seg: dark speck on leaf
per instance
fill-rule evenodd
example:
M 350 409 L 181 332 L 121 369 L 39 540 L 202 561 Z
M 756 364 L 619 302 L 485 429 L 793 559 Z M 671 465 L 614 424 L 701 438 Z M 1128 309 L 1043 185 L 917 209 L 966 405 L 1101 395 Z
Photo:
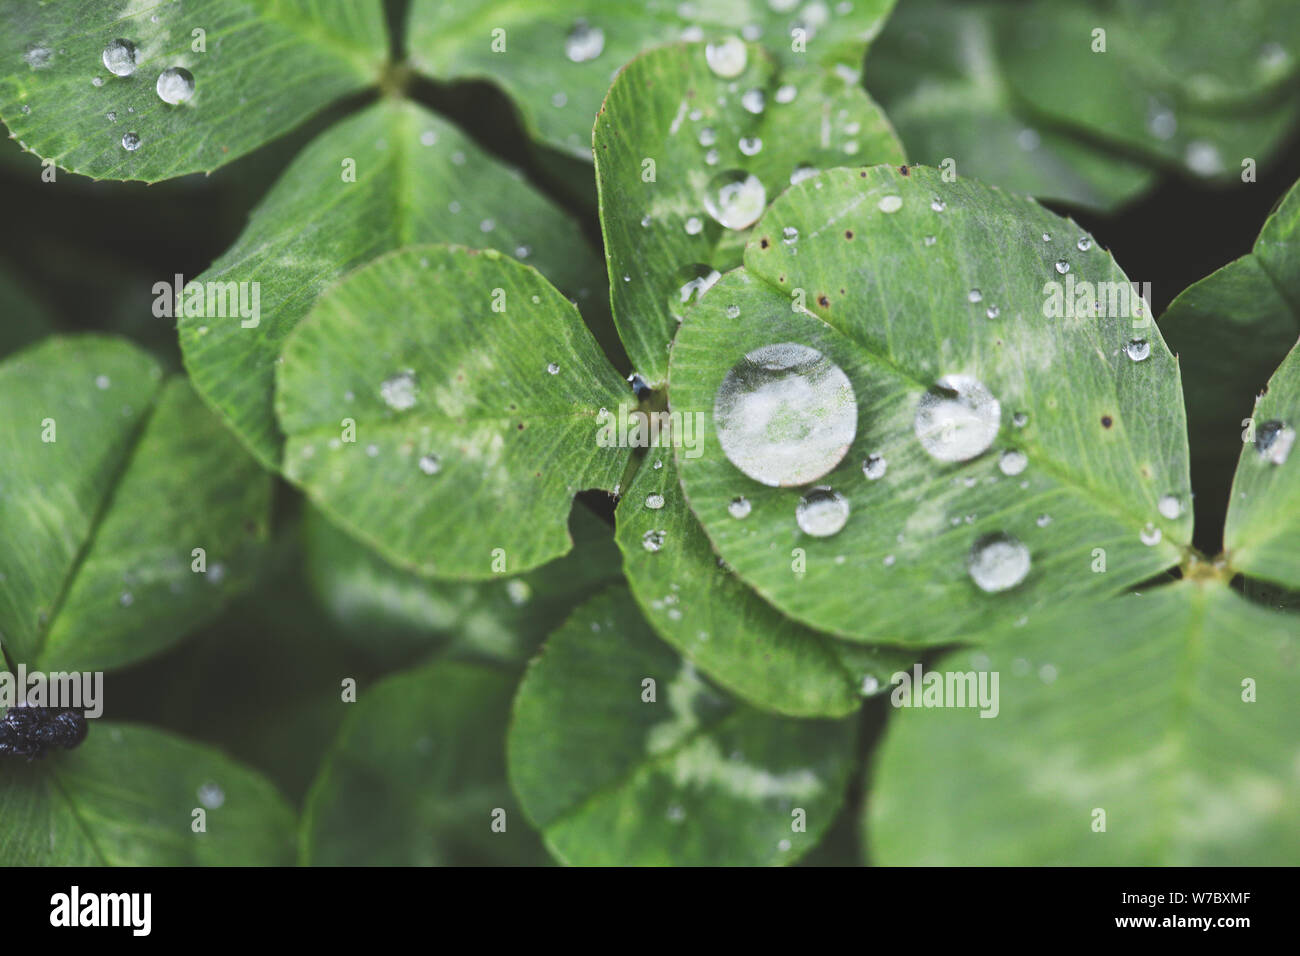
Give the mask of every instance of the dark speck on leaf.
M 900 175 L 907 176 L 909 175 L 909 168 L 905 165 L 901 165 L 899 168 Z
M 1101 419 L 1102 426 L 1108 429 L 1112 427 L 1113 421 L 1112 417 L 1108 415 L 1104 415 Z
M 851 240 L 854 238 L 854 234 L 852 230 L 846 230 L 844 235 L 847 240 Z
M 825 308 L 829 307 L 829 299 L 824 293 L 819 295 L 817 300 L 819 305 Z
M 769 248 L 770 243 L 768 237 L 762 237 L 760 240 L 760 246 L 763 250 Z

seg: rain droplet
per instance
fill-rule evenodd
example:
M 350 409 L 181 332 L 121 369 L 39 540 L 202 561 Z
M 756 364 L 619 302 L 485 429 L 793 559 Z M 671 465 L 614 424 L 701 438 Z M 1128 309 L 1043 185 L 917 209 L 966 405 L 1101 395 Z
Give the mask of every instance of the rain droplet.
M 967 558 L 967 569 L 972 579 L 981 590 L 990 593 L 1005 591 L 1021 583 L 1029 573 L 1031 561 L 1028 548 L 1014 536 L 1001 532 L 984 535 L 973 543 Z
M 1042 239 L 1045 243 L 1049 243 L 1051 241 L 1051 237 L 1049 233 L 1044 232 L 1042 235 Z
M 175 67 L 171 67 L 163 71 L 159 76 L 156 83 L 156 92 L 161 99 L 168 104 L 175 105 L 189 100 L 193 95 L 195 88 L 193 75 L 186 69 Z
M 141 144 L 140 136 L 133 132 L 129 132 L 124 134 L 121 141 L 123 148 L 129 151 L 137 151 Z
M 902 205 L 902 201 L 901 197 L 894 195 L 889 195 L 881 198 L 878 203 L 878 208 L 885 213 L 893 213 L 899 210 Z
M 972 303 L 979 303 L 983 298 L 981 290 L 977 289 L 971 289 L 968 293 L 968 301 Z
M 799 527 L 803 532 L 815 537 L 827 537 L 838 533 L 844 526 L 849 516 L 850 508 L 848 501 L 844 496 L 828 487 L 815 487 L 801 498 L 796 508 L 796 520 Z
M 1015 427 L 1022 428 L 1027 424 L 1028 418 L 1027 414 L 1023 412 L 1015 412 L 1012 418 L 1012 423 Z
M 1256 434 L 1256 448 L 1259 455 L 1266 461 L 1275 465 L 1281 465 L 1285 463 L 1295 442 L 1296 434 L 1293 428 L 1278 420 L 1270 420 L 1258 426 Z
M 1085 252 L 1091 249 L 1092 243 L 1092 238 L 1088 236 L 1084 236 L 1079 238 L 1076 244 L 1079 251 Z
M 797 241 L 798 237 L 798 231 L 796 227 L 788 226 L 782 228 L 783 240 L 787 243 L 793 243 Z
M 833 469 L 845 455 L 856 433 L 857 411 L 853 387 L 842 370 L 816 350 L 800 344 L 782 342 L 751 351 L 727 373 L 715 396 L 713 415 L 723 453 L 742 473 L 768 486 L 795 486 L 810 483 Z
M 1141 362 L 1149 357 L 1151 350 L 1150 345 L 1147 341 L 1139 339 L 1134 339 L 1124 345 L 1123 350 L 1129 359 L 1135 362 Z
M 754 88 L 747 91 L 742 95 L 741 99 L 742 107 L 752 114 L 761 114 L 765 107 L 765 93 L 760 89 Z
M 986 310 L 986 317 L 990 319 L 995 319 L 999 317 L 1000 313 L 1000 308 L 995 305 L 990 305 Z
M 431 454 L 425 454 L 418 461 L 418 466 L 421 472 L 427 475 L 434 475 L 440 472 L 441 468 L 441 462 L 438 456 Z
M 1009 449 L 1003 452 L 999 460 L 999 467 L 1003 474 L 1010 476 L 1018 475 L 1024 471 L 1028 463 L 1028 458 L 1021 450 Z
M 710 216 L 726 228 L 736 230 L 748 228 L 760 217 L 766 205 L 766 191 L 761 181 L 753 175 L 740 170 L 730 170 L 718 174 L 711 182 L 705 196 L 705 207 Z
M 92 85 L 96 87 L 101 87 L 104 81 L 102 77 L 97 76 L 92 79 Z
M 413 370 L 406 370 L 395 375 L 383 382 L 380 387 L 380 394 L 383 401 L 391 408 L 398 411 L 404 411 L 414 406 L 416 402 L 416 390 Z
M 548 374 L 555 375 L 559 373 L 561 367 L 556 363 L 552 362 L 547 364 L 546 370 Z
M 797 95 L 797 88 L 789 84 L 782 84 L 775 92 L 774 97 L 777 103 L 783 104 L 787 104 L 793 101 Z
M 924 245 L 929 246 L 933 246 L 937 240 L 934 235 L 926 235 L 923 239 Z
M 42 69 L 48 67 L 53 60 L 53 49 L 37 44 L 27 46 L 22 60 L 32 69 Z
M 747 156 L 754 156 L 760 152 L 763 144 L 761 138 L 755 137 L 744 137 L 739 140 L 738 146 L 741 152 Z
M 642 537 L 642 544 L 644 549 L 650 552 L 658 552 L 662 547 L 667 534 L 662 530 L 652 530 L 645 531 Z
M 980 455 L 989 448 L 997 434 L 1001 418 L 1000 404 L 983 384 L 972 376 L 956 374 L 942 377 L 919 401 L 915 416 L 914 429 L 924 449 L 935 459 L 945 462 L 965 461 Z
M 942 200 L 936 197 L 931 201 L 931 209 L 936 212 L 944 212 L 946 209 L 946 203 Z
M 514 606 L 525 606 L 531 598 L 532 590 L 527 582 L 517 577 L 506 582 L 506 590 L 508 598 Z
M 700 145 L 706 147 L 713 146 L 716 142 L 716 131 L 711 127 L 703 127 L 698 134 L 698 140 Z
M 869 455 L 863 463 L 862 468 L 865 477 L 871 480 L 877 480 L 885 475 L 887 468 L 887 462 L 884 456 L 879 453 Z
M 728 511 L 731 516 L 736 519 L 742 519 L 748 516 L 751 512 L 752 506 L 748 499 L 743 496 L 737 496 L 728 504 Z
M 577 19 L 565 40 L 565 55 L 571 62 L 578 63 L 590 61 L 599 56 L 604 49 L 605 37 L 603 31 L 598 27 L 590 27 L 584 19 Z
M 684 225 L 685 232 L 689 235 L 697 235 L 703 230 L 703 223 L 701 219 L 693 216 L 687 219 Z
M 665 500 L 662 494 L 652 493 L 645 500 L 645 507 L 652 510 L 658 510 L 664 508 Z
M 1179 498 L 1173 495 L 1166 494 L 1162 496 L 1158 501 L 1157 506 L 1161 515 L 1170 520 L 1176 519 L 1182 514 L 1182 504 Z
M 1157 527 L 1151 522 L 1147 522 L 1141 531 L 1139 536 L 1142 543 L 1147 546 L 1153 546 L 1159 543 L 1162 538 L 1162 534 L 1161 529 Z
M 112 41 L 102 51 L 101 58 L 105 68 L 115 75 L 120 76 L 129 76 L 135 72 L 138 61 L 138 54 L 135 46 L 131 41 L 119 38 Z
M 718 76 L 725 78 L 737 77 L 747 66 L 747 49 L 742 40 L 734 35 L 716 43 L 707 43 L 705 52 L 706 60 L 710 69 Z
M 739 306 L 732 304 L 727 307 L 726 314 L 729 318 L 737 318 L 740 314 L 740 310 Z
M 1060 274 L 1064 274 L 1070 272 L 1070 265 L 1068 261 L 1064 259 L 1060 259 L 1056 261 L 1055 266 L 1056 271 Z

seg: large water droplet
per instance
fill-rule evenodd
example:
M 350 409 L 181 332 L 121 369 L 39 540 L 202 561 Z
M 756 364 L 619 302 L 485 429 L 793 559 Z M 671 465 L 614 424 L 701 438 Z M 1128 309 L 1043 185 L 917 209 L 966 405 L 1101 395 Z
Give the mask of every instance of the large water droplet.
M 413 370 L 407 370 L 397 374 L 386 380 L 380 385 L 380 394 L 383 401 L 391 408 L 398 411 L 407 410 L 416 404 L 416 390 Z
M 1149 357 L 1151 350 L 1149 342 L 1139 339 L 1129 340 L 1124 346 L 1123 349 L 1128 358 L 1135 362 L 1140 362 L 1145 360 Z
M 1275 465 L 1285 464 L 1295 442 L 1296 434 L 1293 428 L 1278 420 L 1270 420 L 1258 426 L 1256 434 L 1256 451 L 1266 461 Z
M 867 459 L 863 462 L 863 472 L 866 478 L 870 480 L 877 480 L 883 477 L 887 470 L 887 462 L 885 458 L 882 454 L 877 453 L 869 455 Z
M 816 350 L 800 344 L 780 343 L 751 351 L 727 373 L 716 394 L 713 415 L 723 453 L 742 473 L 768 486 L 796 486 L 811 482 L 831 471 L 844 457 L 856 433 L 857 411 L 853 387 L 842 370 Z
M 163 71 L 159 76 L 156 83 L 156 93 L 166 103 L 174 105 L 187 101 L 192 97 L 195 89 L 195 84 L 193 76 L 187 69 L 172 67 Z
M 706 60 L 710 69 L 718 76 L 725 78 L 737 77 L 747 66 L 747 50 L 743 41 L 738 37 L 732 36 L 716 43 L 708 43 L 705 50 Z
M 850 511 L 849 503 L 844 496 L 828 487 L 818 487 L 811 490 L 801 498 L 796 508 L 796 520 L 799 527 L 803 532 L 815 537 L 827 537 L 838 533 L 846 524 Z
M 118 76 L 128 76 L 136 71 L 138 60 L 138 54 L 135 46 L 131 41 L 119 38 L 112 41 L 102 51 L 101 59 L 106 69 Z
M 762 89 L 754 88 L 747 91 L 742 95 L 741 100 L 742 106 L 749 112 L 753 114 L 761 114 L 765 107 L 765 95 Z
M 967 569 L 972 579 L 981 590 L 990 593 L 1005 591 L 1021 583 L 1029 573 L 1031 561 L 1028 548 L 1014 536 L 1001 532 L 984 535 L 973 543 L 967 558 Z
M 740 170 L 730 170 L 719 173 L 711 180 L 704 199 L 705 207 L 710 216 L 726 228 L 736 230 L 747 228 L 757 221 L 766 207 L 766 191 L 761 181 L 753 175 Z
M 915 431 L 923 447 L 933 457 L 942 462 L 966 461 L 981 454 L 990 447 L 1000 427 L 1000 404 L 983 384 L 972 376 L 957 374 L 942 376 L 933 388 L 922 396 L 918 404 L 914 424 Z
M 1168 494 L 1163 496 L 1158 500 L 1157 507 L 1162 516 L 1171 520 L 1177 519 L 1182 514 L 1182 504 L 1179 498 L 1173 495 Z
M 565 42 L 566 57 L 571 61 L 577 63 L 590 61 L 599 56 L 604 49 L 605 37 L 603 31 L 598 27 L 591 27 L 584 19 L 577 19 L 567 36 Z
M 129 151 L 135 151 L 140 147 L 141 143 L 140 137 L 135 132 L 129 132 L 124 134 L 121 141 L 123 148 Z
M 745 156 L 753 156 L 758 154 L 762 149 L 763 144 L 761 138 L 755 137 L 742 137 L 738 142 L 738 148 Z

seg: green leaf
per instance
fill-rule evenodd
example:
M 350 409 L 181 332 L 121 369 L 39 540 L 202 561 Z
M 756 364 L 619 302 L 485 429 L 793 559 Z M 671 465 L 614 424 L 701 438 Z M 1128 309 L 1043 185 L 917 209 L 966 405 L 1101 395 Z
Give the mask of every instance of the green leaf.
M 414 0 L 409 19 L 408 40 L 413 66 L 435 79 L 486 79 L 502 87 L 517 105 L 532 138 L 590 162 L 591 128 L 613 74 L 637 54 L 653 46 L 685 39 L 719 40 L 738 33 L 760 41 L 784 64 L 846 65 L 856 72 L 869 41 L 878 31 L 897 0 L 857 0 L 844 13 L 829 4 L 774 3 L 767 0 L 698 0 L 689 4 L 661 1 L 624 5 L 576 0 L 467 0 L 452 5 L 438 0 Z M 796 50 L 795 28 L 805 30 L 805 50 Z
M 1256 403 L 1253 415 L 1253 441 L 1242 444 L 1225 527 L 1225 549 L 1230 568 L 1294 590 L 1300 587 L 1300 505 L 1300 453 L 1293 447 L 1300 424 L 1300 345 L 1296 346 L 1283 362 Z
M 377 0 L 337 3 L 320 0 L 188 0 L 184 5 L 95 0 L 31 3 L 24 0 L 4 0 L 0 7 L 6 28 L 0 43 L 0 116 L 23 145 L 62 168 L 99 179 L 156 181 L 199 171 L 209 172 L 281 135 L 343 95 L 377 82 L 389 50 L 382 8 Z M 157 90 L 160 73 L 173 68 L 187 70 L 193 81 L 192 97 L 174 105 L 164 101 Z M 134 44 L 135 71 L 122 77 L 105 67 L 105 48 L 119 39 Z M 133 150 L 124 144 L 128 135 L 138 142 Z
M 619 558 L 608 525 L 579 503 L 569 518 L 575 546 L 571 553 L 526 574 L 504 580 L 472 583 L 431 580 L 391 566 L 372 550 L 330 524 L 316 509 L 308 508 L 304 523 L 309 573 L 317 598 L 348 637 L 375 657 L 398 660 L 443 644 L 448 654 L 463 654 L 522 665 L 532 656 L 546 634 L 559 625 L 573 607 L 601 587 L 617 579 Z
M 302 821 L 302 862 L 315 865 L 534 865 L 547 862 L 544 850 L 523 819 L 507 786 L 502 746 L 514 683 L 511 677 L 482 666 L 438 660 L 423 667 L 394 676 L 361 691 L 311 791 Z M 504 811 L 505 832 L 492 829 Z
M 1149 158 L 1179 165 L 1196 176 L 1236 179 L 1244 157 L 1263 163 L 1282 145 L 1300 115 L 1300 99 L 1292 82 L 1281 101 L 1271 102 L 1261 95 L 1265 88 L 1285 83 L 1300 60 L 1275 41 L 1279 37 L 1294 37 L 1300 28 L 1300 11 L 1291 0 L 1263 0 L 1235 9 L 1212 0 L 1157 4 L 1139 0 L 1100 10 L 1088 0 L 1038 0 L 1005 8 L 1000 20 L 998 56 L 1013 94 L 1038 115 Z M 1095 29 L 1106 31 L 1106 52 L 1093 52 Z
M 577 226 L 563 211 L 530 188 L 515 172 L 497 163 L 454 127 L 415 104 L 387 100 L 335 126 L 312 142 L 285 172 L 255 212 L 241 238 L 196 281 L 258 283 L 261 315 L 258 326 L 246 329 L 239 318 L 187 314 L 179 319 L 181 346 L 196 389 L 216 409 L 265 466 L 279 468 L 283 441 L 273 416 L 274 367 L 286 337 L 308 311 L 321 291 L 351 269 L 401 245 L 440 241 L 495 248 L 533 262 L 562 289 L 583 301 L 586 292 L 600 287 L 600 266 Z M 343 182 L 341 162 L 356 160 L 356 182 Z
M 0 840 L 7 865 L 77 866 L 100 865 L 131 866 L 283 866 L 293 863 L 294 817 L 281 796 L 263 777 L 211 749 L 147 727 L 91 721 L 85 742 L 69 752 L 55 752 L 30 764 L 9 758 L 0 777 Z M 195 809 L 205 813 L 205 832 L 194 832 Z
M 1300 185 L 1293 185 L 1261 230 L 1251 252 L 1231 262 L 1181 292 L 1160 318 L 1161 329 L 1177 356 L 1186 384 L 1185 395 L 1191 439 L 1192 464 L 1200 501 L 1227 502 L 1236 458 L 1253 397 L 1300 336 L 1300 228 Z
M 682 494 L 672 453 L 657 456 L 653 448 L 617 509 L 617 535 L 630 588 L 644 614 L 659 635 L 719 685 L 756 706 L 797 717 L 838 717 L 854 712 L 863 698 L 883 686 L 894 671 L 911 666 L 914 655 L 891 649 L 859 648 L 802 626 L 781 615 L 721 565 Z M 647 535 L 660 546 L 653 552 L 646 547 Z
M 0 550 L 0 628 L 9 660 L 50 669 L 105 670 L 147 656 L 182 638 L 252 580 L 268 524 L 270 481 L 179 377 L 165 381 L 155 360 L 122 340 L 93 336 L 47 339 L 0 364 L 0 405 L 16 411 L 0 420 L 0 526 L 6 529 L 7 546 Z M 192 571 L 202 547 L 206 573 Z
M 999 627 L 1060 606 L 1085 607 L 1175 565 L 1192 532 L 1186 441 L 1177 365 L 1148 317 L 1049 317 L 1051 281 L 1115 282 L 1128 294 L 1128 282 L 1110 257 L 1073 224 L 1024 199 L 964 179 L 946 184 L 935 169 L 833 170 L 793 187 L 767 211 L 745 253 L 745 268 L 723 277 L 691 312 L 674 341 L 670 383 L 673 412 L 693 422 L 702 454 L 694 459 L 677 452 L 687 498 L 723 560 L 775 607 L 815 628 L 865 642 L 932 644 L 989 635 Z M 780 342 L 812 347 L 844 371 L 855 394 L 856 434 L 838 465 L 820 478 L 810 473 L 790 482 L 827 484 L 844 497 L 852 512 L 842 531 L 825 538 L 801 532 L 795 516 L 804 487 L 768 487 L 742 473 L 721 453 L 713 414 L 717 392 L 729 370 L 749 352 Z M 918 439 L 920 401 L 940 398 L 939 382 L 951 375 L 972 376 L 1000 403 L 989 415 L 996 429 L 985 452 L 953 464 L 930 457 Z M 986 535 L 1011 534 L 1029 551 L 1028 576 L 1011 589 L 985 594 L 968 573 L 968 558 Z M 1134 362 L 1122 348 L 1138 335 L 1150 345 L 1148 358 Z M 1001 457 L 1008 450 L 1027 456 L 1023 473 L 1004 473 Z M 875 481 L 863 474 L 871 455 L 883 455 L 887 471 Z M 728 510 L 737 495 L 748 498 L 753 512 L 739 521 Z M 1158 502 L 1173 495 L 1182 512 L 1167 518 Z M 1098 292 L 1104 312 L 1118 311 Z
M 874 862 L 885 865 L 1286 865 L 1300 852 L 1300 781 L 1295 772 L 1295 728 L 1300 717 L 1295 616 L 1265 609 L 1242 598 L 1219 580 L 1181 582 L 1094 605 L 1088 613 L 1031 624 L 1014 642 L 983 652 L 958 651 L 934 663 L 933 673 L 998 672 L 998 716 L 982 720 L 977 709 L 905 709 L 892 720 L 877 756 L 866 830 Z M 1256 699 L 1246 703 L 1248 678 Z M 1094 829 L 1103 810 L 1105 832 Z
M 864 72 L 867 87 L 879 98 L 915 161 L 936 166 L 951 158 L 958 174 L 1044 199 L 1063 200 L 1080 206 L 1112 210 L 1148 189 L 1155 178 L 1153 171 L 1123 156 L 1102 151 L 1085 139 L 1072 136 L 1027 114 L 1006 85 L 995 46 L 995 27 L 1004 3 L 956 3 L 951 0 L 909 0 L 900 6 L 871 50 Z
M 749 225 L 761 209 L 796 178 L 818 168 L 852 162 L 902 162 L 905 156 L 886 118 L 861 88 L 830 71 L 788 69 L 783 72 L 755 45 L 748 46 L 744 70 L 733 78 L 718 76 L 707 63 L 705 44 L 683 44 L 651 51 L 630 62 L 617 76 L 597 120 L 593 135 L 602 229 L 605 238 L 614 318 L 635 369 L 651 384 L 660 385 L 666 380 L 669 344 L 695 287 L 685 284 L 714 270 L 725 271 L 739 264 Z M 738 172 L 754 176 L 761 185 L 753 217 L 727 228 L 706 210 Z
M 733 701 L 704 682 L 692 667 L 656 640 L 625 589 L 616 587 L 589 601 L 551 638 L 518 689 L 507 749 L 510 780 L 528 817 L 541 830 L 548 849 L 562 862 L 579 865 L 749 865 L 793 862 L 814 846 L 834 821 L 852 768 L 855 734 L 853 721 L 800 721 L 772 716 Z M 655 702 L 645 702 L 647 678 L 655 682 Z M 793 829 L 805 811 L 807 832 Z
M 613 489 L 629 456 L 628 450 L 597 445 L 599 409 L 627 397 L 626 386 L 601 354 L 576 310 L 538 272 L 496 252 L 421 245 L 392 253 L 356 270 L 327 293 L 287 342 L 278 372 L 277 413 L 287 437 L 285 471 L 331 519 L 396 565 L 427 575 L 473 580 L 521 573 L 568 552 L 572 544 L 565 524 L 573 496 L 585 488 Z M 355 439 L 346 442 L 348 422 L 355 422 Z

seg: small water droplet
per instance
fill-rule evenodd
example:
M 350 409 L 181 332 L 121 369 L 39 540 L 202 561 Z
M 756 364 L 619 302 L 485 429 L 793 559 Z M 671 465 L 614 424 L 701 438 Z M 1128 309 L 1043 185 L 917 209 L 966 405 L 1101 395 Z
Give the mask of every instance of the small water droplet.
M 726 313 L 729 318 L 737 318 L 740 314 L 740 310 L 739 306 L 732 304 L 727 307 Z
M 110 111 L 106 114 L 106 118 L 111 122 L 116 122 L 117 118 L 117 113 L 114 111 Z
M 850 511 L 849 503 L 844 496 L 830 488 L 822 486 L 811 490 L 801 498 L 796 508 L 796 520 L 799 528 L 805 533 L 815 537 L 827 537 L 838 533 L 846 524 Z
M 552 362 L 547 364 L 546 371 L 551 375 L 555 375 L 559 373 L 561 367 L 556 363 Z
M 703 221 L 698 217 L 692 216 L 685 221 L 684 228 L 685 232 L 689 235 L 697 235 L 703 230 Z
M 98 375 L 95 380 L 96 387 L 102 390 L 107 390 L 111 384 L 110 378 L 106 375 Z
M 870 480 L 877 480 L 883 477 L 887 470 L 887 462 L 884 456 L 878 452 L 870 455 L 864 461 L 862 467 L 863 472 L 866 478 Z
M 1027 466 L 1028 459 L 1024 452 L 1014 449 L 1008 449 L 1003 452 L 999 460 L 999 467 L 1002 472 L 1009 476 L 1017 475 L 1023 472 Z
M 1256 451 L 1267 462 L 1274 465 L 1283 465 L 1288 458 L 1296 439 L 1295 430 L 1278 420 L 1270 420 L 1258 426 L 1256 433 Z
M 766 191 L 761 181 L 753 175 L 740 170 L 730 170 L 717 174 L 711 181 L 705 195 L 705 207 L 710 216 L 726 228 L 736 230 L 747 228 L 757 221 L 766 207 Z
M 996 305 L 990 305 L 986 310 L 986 317 L 989 319 L 995 319 L 999 317 L 1000 313 L 1000 308 Z
M 187 69 L 172 67 L 163 71 L 159 76 L 156 83 L 156 92 L 160 99 L 169 104 L 174 105 L 187 101 L 192 97 L 195 89 L 195 84 L 193 76 Z
M 507 597 L 513 605 L 518 607 L 526 605 L 531 598 L 532 590 L 527 582 L 519 578 L 513 578 L 506 582 Z
M 796 242 L 798 238 L 798 231 L 796 227 L 788 226 L 782 229 L 783 240 L 788 244 Z
M 404 411 L 414 406 L 416 402 L 416 388 L 413 370 L 406 370 L 395 375 L 384 381 L 380 387 L 380 394 L 383 401 L 391 408 L 398 411 Z
M 664 543 L 666 533 L 662 530 L 652 530 L 645 531 L 642 537 L 642 544 L 644 549 L 650 552 L 656 552 L 660 551 Z
M 1080 251 L 1085 252 L 1091 249 L 1092 243 L 1091 237 L 1087 236 L 1083 236 L 1077 241 L 1076 246 Z
M 27 47 L 24 53 L 23 60 L 30 68 L 34 70 L 47 68 L 52 62 L 54 54 L 52 49 L 39 44 L 32 44 Z
M 112 41 L 102 50 L 101 58 L 104 65 L 107 70 L 117 76 L 129 76 L 135 72 L 138 61 L 138 54 L 135 46 L 130 40 L 118 38 Z
M 923 237 L 923 241 L 924 245 L 929 246 L 933 246 L 937 241 L 935 235 L 927 235 Z
M 1036 519 L 1036 523 L 1037 527 L 1042 528 L 1047 527 L 1051 522 L 1051 516 L 1045 513 L 1042 513 Z
M 1070 265 L 1068 261 L 1064 259 L 1060 259 L 1056 261 L 1055 266 L 1056 271 L 1060 274 L 1064 274 L 1070 272 Z
M 604 49 L 605 37 L 602 28 L 589 26 L 585 19 L 577 19 L 565 39 L 565 55 L 571 62 L 578 63 L 590 61 L 599 56 Z
M 1143 361 L 1149 357 L 1151 350 L 1150 345 L 1147 341 L 1139 339 L 1135 339 L 1128 342 L 1124 345 L 1123 350 L 1129 359 L 1135 362 L 1139 362 Z
M 973 543 L 967 558 L 968 574 L 979 588 L 988 593 L 1001 592 L 1014 587 L 1024 580 L 1030 569 L 1031 561 L 1028 548 L 1014 536 L 1001 532 L 984 535 Z
M 427 454 L 420 457 L 418 461 L 418 466 L 421 472 L 427 475 L 434 475 L 440 472 L 441 468 L 441 462 L 438 456 L 433 454 Z
M 968 293 L 968 301 L 972 303 L 977 303 L 983 300 L 982 292 L 977 288 L 973 288 Z
M 1161 515 L 1170 520 L 1178 519 L 1182 512 L 1182 503 L 1179 498 L 1173 495 L 1167 494 L 1162 496 L 1158 501 L 1157 506 Z
M 743 72 L 747 64 L 747 48 L 740 38 L 732 36 L 716 43 L 707 43 L 705 51 L 706 61 L 710 69 L 718 76 L 724 78 L 733 78 Z
M 933 211 L 941 213 L 946 210 L 946 203 L 942 200 L 936 197 L 932 201 L 930 205 Z
M 96 87 L 102 87 L 104 81 L 102 77 L 96 76 L 92 78 L 92 85 Z
M 739 140 L 738 145 L 741 152 L 747 156 L 754 156 L 760 152 L 763 144 L 761 138 L 755 137 L 744 137 Z
M 218 785 L 210 781 L 200 786 L 197 791 L 198 800 L 206 809 L 218 809 L 225 803 L 225 791 Z
M 665 500 L 662 494 L 652 493 L 645 498 L 645 507 L 651 510 L 658 510 L 664 508 Z
M 1028 416 L 1025 412 L 1015 412 L 1012 418 L 1012 424 L 1018 428 L 1022 428 L 1027 424 Z
M 744 93 L 741 98 L 742 107 L 752 114 L 761 114 L 765 107 L 765 94 L 761 89 L 753 88 Z
M 797 88 L 789 84 L 782 84 L 775 92 L 774 97 L 777 103 L 784 104 L 790 103 L 797 97 Z
M 944 376 L 919 400 L 913 427 L 924 449 L 935 459 L 945 462 L 965 461 L 984 453 L 992 443 L 1000 427 L 1001 415 L 1000 404 L 983 384 L 972 376 L 957 374 Z
M 716 131 L 711 127 L 702 127 L 698 134 L 698 141 L 701 146 L 708 147 L 716 144 Z
M 902 198 L 895 195 L 889 195 L 881 198 L 878 202 L 878 208 L 883 212 L 888 214 L 898 211 L 902 205 Z
M 800 344 L 778 343 L 751 351 L 727 373 L 715 396 L 713 415 L 723 453 L 742 473 L 768 486 L 795 486 L 810 483 L 833 469 L 845 455 L 856 433 L 857 411 L 853 387 L 841 369 L 816 350 Z
M 140 136 L 133 132 L 129 132 L 124 134 L 121 141 L 123 148 L 129 151 L 134 151 L 138 150 L 141 144 Z
M 132 593 L 128 591 L 121 593 L 119 597 L 119 604 L 123 607 L 130 607 L 134 601 L 134 597 Z
M 737 496 L 728 504 L 728 512 L 734 519 L 743 519 L 749 515 L 752 509 L 752 506 L 749 500 L 743 496 Z
M 1162 531 L 1151 522 L 1147 522 L 1141 531 L 1139 536 L 1142 543 L 1147 546 L 1153 546 L 1159 543 L 1162 539 Z

